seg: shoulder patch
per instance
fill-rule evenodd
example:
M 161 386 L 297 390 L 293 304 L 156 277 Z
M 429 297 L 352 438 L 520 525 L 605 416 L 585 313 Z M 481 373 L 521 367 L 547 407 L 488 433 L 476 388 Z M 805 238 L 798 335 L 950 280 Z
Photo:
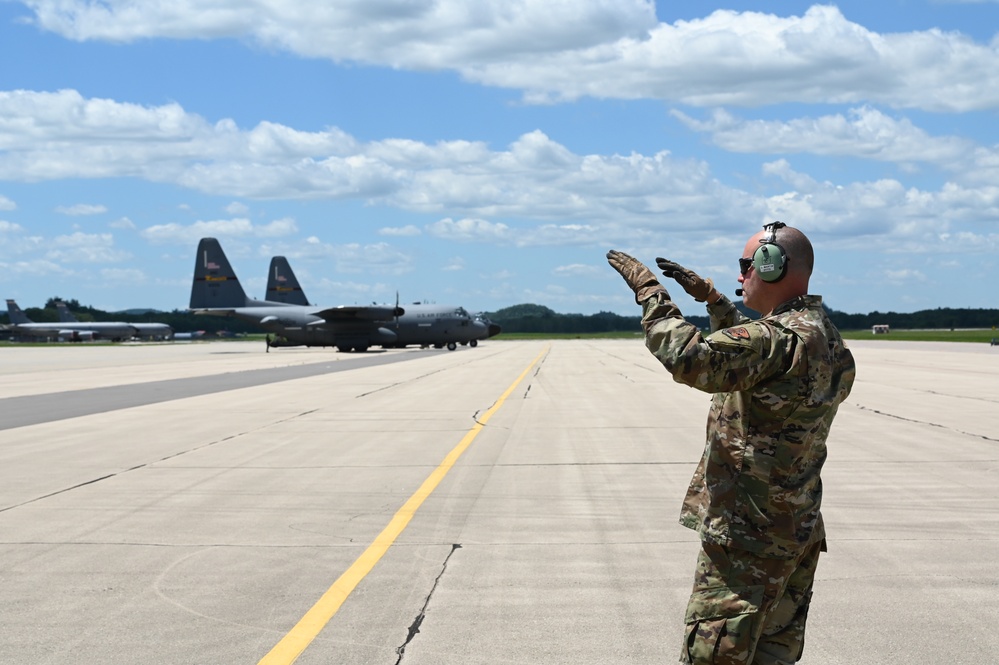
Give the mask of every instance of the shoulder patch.
M 709 345 L 719 350 L 751 350 L 761 354 L 767 342 L 769 335 L 767 327 L 759 322 L 754 322 L 747 325 L 741 325 L 719 330 L 707 336 L 706 340 Z
M 721 331 L 723 334 L 734 340 L 749 340 L 751 336 L 748 330 L 744 327 L 739 327 L 737 328 L 729 328 Z

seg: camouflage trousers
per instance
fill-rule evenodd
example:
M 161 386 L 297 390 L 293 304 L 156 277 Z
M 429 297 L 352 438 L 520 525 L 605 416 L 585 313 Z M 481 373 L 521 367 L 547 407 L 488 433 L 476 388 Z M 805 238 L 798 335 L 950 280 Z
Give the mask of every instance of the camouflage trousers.
M 685 640 L 680 662 L 693 665 L 791 665 L 800 659 L 803 651 L 806 619 L 819 552 L 826 550 L 823 540 L 809 546 L 793 559 L 764 558 L 751 553 L 703 542 L 697 565 L 693 590 L 687 606 Z

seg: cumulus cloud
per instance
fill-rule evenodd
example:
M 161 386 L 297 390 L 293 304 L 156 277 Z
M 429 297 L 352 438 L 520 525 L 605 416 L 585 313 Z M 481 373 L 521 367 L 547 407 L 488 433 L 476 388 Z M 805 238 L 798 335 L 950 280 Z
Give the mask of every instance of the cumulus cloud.
M 670 153 L 614 155 L 578 154 L 539 131 L 528 132 L 501 150 L 470 140 L 432 143 L 391 139 L 363 143 L 335 128 L 307 133 L 267 122 L 243 131 L 228 119 L 212 124 L 172 104 L 152 108 L 84 98 L 75 91 L 44 93 L 0 93 L 0 178 L 19 180 L 110 177 L 138 177 L 209 193 L 243 198 L 350 199 L 441 217 L 422 229 L 384 227 L 379 233 L 388 238 L 420 233 L 456 242 L 487 242 L 517 247 L 628 242 L 635 246 L 663 243 L 681 229 L 691 242 L 704 243 L 755 220 L 791 219 L 820 231 L 859 228 L 901 231 L 909 224 L 931 220 L 938 225 L 970 220 L 999 221 L 996 188 L 999 160 L 995 149 L 979 146 L 969 151 L 968 172 L 935 190 L 907 187 L 895 179 L 850 183 L 822 183 L 796 170 L 784 159 L 764 165 L 764 174 L 784 184 L 786 191 L 766 196 L 721 183 L 704 160 L 675 157 Z M 931 137 L 910 123 L 862 106 L 847 116 L 830 116 L 811 121 L 747 122 L 721 112 L 707 120 L 681 119 L 701 131 L 711 132 L 731 150 L 806 149 L 807 140 L 815 140 L 815 151 L 867 153 L 894 159 L 937 159 L 942 163 L 969 145 L 961 139 Z M 150 242 L 190 244 L 205 236 L 273 238 L 295 233 L 298 227 L 290 217 L 259 225 L 242 216 L 228 219 L 155 225 L 140 234 Z M 843 148 L 821 137 L 824 131 L 836 133 Z
M 412 271 L 414 263 L 413 258 L 407 253 L 388 243 L 353 243 L 339 244 L 327 243 L 314 236 L 307 239 L 305 243 L 289 247 L 284 254 L 290 258 L 303 258 L 325 262 L 332 261 L 334 270 L 343 273 L 361 273 L 377 275 L 399 275 Z M 275 253 L 271 248 L 268 253 Z
M 173 223 L 148 227 L 141 232 L 142 236 L 151 242 L 189 245 L 204 237 L 228 238 L 269 238 L 285 236 L 298 232 L 297 225 L 292 218 L 283 218 L 264 224 L 255 224 L 244 217 L 226 220 L 200 220 L 190 224 Z
M 916 161 L 949 164 L 964 158 L 977 147 L 973 142 L 957 137 L 933 137 L 906 118 L 893 118 L 878 110 L 867 106 L 850 110 L 847 115 L 838 114 L 812 118 L 802 118 L 785 121 L 744 120 L 721 110 L 714 110 L 709 120 L 697 120 L 677 110 L 670 112 L 692 130 L 709 133 L 714 144 L 729 151 L 745 153 L 807 153 L 820 155 L 845 156 L 896 162 Z
M 565 278 L 588 277 L 602 276 L 606 273 L 606 269 L 601 266 L 600 267 L 588 264 L 569 264 L 571 265 L 558 266 L 552 270 L 552 274 L 556 276 Z
M 108 209 L 104 205 L 81 204 L 77 204 L 70 206 L 60 206 L 55 209 L 56 212 L 69 216 L 89 216 L 106 213 Z
M 0 210 L 10 211 L 11 210 L 15 210 L 17 207 L 15 202 L 8 198 L 0 194 Z
M 379 235 L 399 237 L 411 237 L 421 235 L 422 231 L 416 225 L 407 225 L 402 227 L 385 227 L 378 230 Z
M 978 44 L 961 34 L 934 29 L 916 32 L 880 34 L 848 20 L 835 5 L 815 5 L 799 16 L 720 10 L 696 20 L 661 23 L 656 19 L 654 3 L 648 0 L 478 0 L 375 0 L 304 4 L 291 10 L 281 0 L 260 0 L 250 3 L 227 0 L 134 3 L 129 0 L 22 0 L 35 12 L 34 24 L 72 39 L 123 42 L 153 38 L 193 39 L 242 38 L 305 57 L 347 61 L 414 70 L 452 70 L 477 83 L 523 91 L 527 101 L 548 102 L 581 98 L 660 99 L 697 106 L 755 106 L 786 102 L 857 104 L 865 101 L 897 107 L 949 112 L 999 107 L 999 53 L 993 45 Z
M 49 260 L 67 263 L 111 263 L 118 262 L 128 259 L 131 255 L 127 252 L 115 249 L 113 235 L 108 233 L 104 234 L 89 234 L 81 232 L 77 232 L 69 235 L 59 235 L 48 241 L 48 248 L 45 255 Z

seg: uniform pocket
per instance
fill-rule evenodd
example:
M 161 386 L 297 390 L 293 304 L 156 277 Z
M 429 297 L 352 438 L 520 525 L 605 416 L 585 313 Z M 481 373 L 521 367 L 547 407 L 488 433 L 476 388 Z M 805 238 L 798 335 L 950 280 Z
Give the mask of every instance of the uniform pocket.
M 760 585 L 739 587 L 717 587 L 694 592 L 691 596 L 685 618 L 686 630 L 682 662 L 697 665 L 728 665 L 743 664 L 749 661 L 755 640 L 754 633 L 757 629 L 759 609 L 763 601 L 765 587 Z

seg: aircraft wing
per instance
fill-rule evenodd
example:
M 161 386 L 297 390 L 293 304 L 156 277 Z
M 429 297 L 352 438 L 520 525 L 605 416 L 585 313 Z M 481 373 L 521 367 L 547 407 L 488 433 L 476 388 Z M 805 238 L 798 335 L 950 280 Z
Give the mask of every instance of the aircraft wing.
M 402 315 L 406 311 L 402 307 L 380 306 L 337 306 L 314 312 L 314 315 L 321 317 L 328 323 L 339 323 L 357 321 L 391 321 L 394 317 Z

